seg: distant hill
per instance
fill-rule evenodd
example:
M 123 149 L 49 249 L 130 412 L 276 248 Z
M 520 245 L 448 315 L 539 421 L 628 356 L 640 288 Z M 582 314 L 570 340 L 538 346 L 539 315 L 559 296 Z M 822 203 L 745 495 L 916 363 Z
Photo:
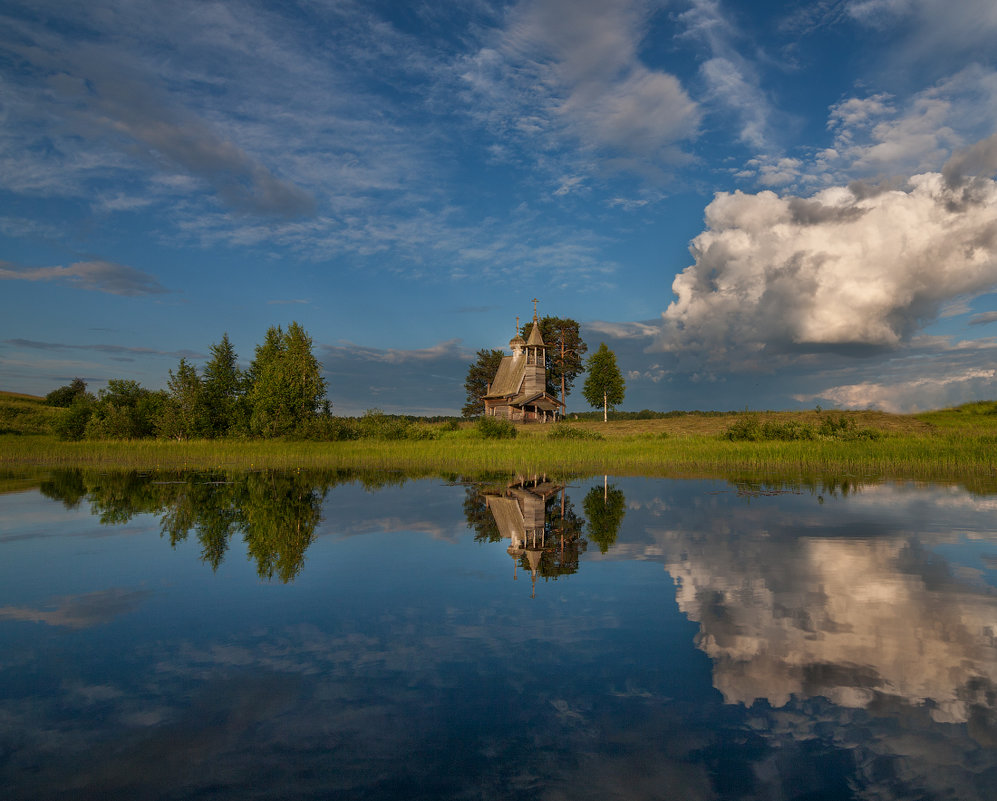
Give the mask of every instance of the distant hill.
M 43 397 L 0 390 L 0 434 L 52 434 L 52 424 L 61 410 L 57 408 L 46 405 Z
M 21 393 L 18 393 L 0 390 L 0 398 L 5 399 L 14 399 L 31 401 L 44 402 L 44 396 L 38 396 Z

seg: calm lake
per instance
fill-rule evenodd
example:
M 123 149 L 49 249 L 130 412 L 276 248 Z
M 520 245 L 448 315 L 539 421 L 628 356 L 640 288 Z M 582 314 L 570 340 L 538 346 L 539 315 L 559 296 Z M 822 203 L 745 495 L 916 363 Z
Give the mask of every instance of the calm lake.
M 459 799 L 993 799 L 997 783 L 997 500 L 956 486 L 897 484 L 793 487 L 697 480 L 613 478 L 459 481 L 290 473 L 153 475 L 61 472 L 0 497 L 0 797 L 7 799 L 243 799 L 248 798 Z

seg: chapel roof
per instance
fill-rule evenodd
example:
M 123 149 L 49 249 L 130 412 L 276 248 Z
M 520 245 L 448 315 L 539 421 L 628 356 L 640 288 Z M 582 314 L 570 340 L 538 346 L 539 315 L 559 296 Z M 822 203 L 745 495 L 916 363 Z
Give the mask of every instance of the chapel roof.
M 503 356 L 489 391 L 483 398 L 491 399 L 514 396 L 518 394 L 525 374 L 526 362 L 525 356 L 521 353 L 513 356 Z
M 541 410 L 552 411 L 560 408 L 560 403 L 551 397 L 545 392 L 536 392 L 532 393 L 523 393 L 514 398 L 509 401 L 509 405 L 518 407 L 527 405 L 531 405 Z
M 534 314 L 533 322 L 529 338 L 526 344 L 529 346 L 533 346 L 546 347 L 541 336 L 539 322 L 536 314 Z

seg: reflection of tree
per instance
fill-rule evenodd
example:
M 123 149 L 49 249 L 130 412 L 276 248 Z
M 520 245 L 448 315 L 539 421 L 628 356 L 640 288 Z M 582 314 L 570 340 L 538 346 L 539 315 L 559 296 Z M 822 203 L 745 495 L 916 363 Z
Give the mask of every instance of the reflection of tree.
M 601 553 L 606 553 L 617 538 L 622 520 L 626 512 L 626 503 L 624 493 L 614 485 L 609 485 L 604 482 L 603 488 L 596 486 L 592 487 L 583 500 L 583 508 L 588 521 L 589 538 L 598 543 Z
M 470 485 L 465 488 L 465 497 L 463 505 L 464 514 L 469 528 L 475 531 L 474 540 L 480 542 L 499 542 L 502 537 L 495 520 L 486 503 L 486 496 L 479 491 L 478 487 Z
M 321 517 L 321 504 L 330 486 L 357 477 L 349 474 L 322 474 L 263 472 L 227 477 L 223 476 L 185 473 L 152 476 L 134 471 L 111 473 L 93 473 L 77 470 L 55 471 L 40 489 L 44 494 L 72 508 L 86 498 L 102 523 L 109 525 L 126 523 L 137 514 L 158 514 L 162 534 L 174 546 L 183 541 L 194 531 L 201 546 L 201 559 L 215 570 L 221 564 L 234 533 L 241 532 L 261 578 L 292 581 L 302 570 L 306 548 L 313 542 L 315 529 Z
M 87 494 L 87 487 L 80 470 L 56 470 L 45 480 L 41 483 L 39 489 L 41 494 L 51 499 L 59 501 L 68 509 L 76 509 Z
M 91 473 L 75 469 L 55 471 L 39 490 L 48 497 L 60 501 L 69 508 L 73 508 L 85 498 L 90 502 L 92 514 L 99 517 L 101 524 L 110 525 L 126 523 L 137 514 L 158 512 L 171 498 L 175 491 L 172 487 L 164 482 L 154 482 L 149 475 L 132 470 L 109 473 Z
M 240 505 L 242 528 L 249 552 L 256 560 L 260 577 L 270 579 L 276 574 L 281 581 L 285 583 L 294 579 L 303 567 L 305 551 L 314 539 L 314 530 L 321 518 L 321 503 L 328 489 L 320 490 L 299 473 L 270 473 L 250 474 L 245 484 L 246 493 Z
M 194 529 L 202 547 L 202 560 L 216 570 L 221 563 L 232 535 L 241 525 L 240 495 L 240 482 L 190 480 L 179 486 L 180 490 L 174 501 L 166 506 L 161 513 L 161 532 L 169 538 L 172 546 L 186 539 L 189 532 Z
M 547 530 L 556 538 L 554 548 L 545 552 L 538 571 L 539 575 L 545 578 L 553 578 L 578 572 L 579 556 L 585 550 L 586 542 L 581 535 L 585 521 L 575 513 L 573 504 L 563 487 L 559 496 L 549 498 L 546 503 L 545 518 Z

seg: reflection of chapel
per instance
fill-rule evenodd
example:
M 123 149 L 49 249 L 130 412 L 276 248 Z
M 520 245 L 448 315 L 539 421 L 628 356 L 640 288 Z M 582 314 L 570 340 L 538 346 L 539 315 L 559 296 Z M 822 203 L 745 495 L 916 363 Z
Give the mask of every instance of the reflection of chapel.
M 486 503 L 494 518 L 499 532 L 503 538 L 511 540 L 507 551 L 517 567 L 524 556 L 531 573 L 532 594 L 535 595 L 536 581 L 544 551 L 554 548 L 554 542 L 548 543 L 546 527 L 546 503 L 549 498 L 562 490 L 564 485 L 556 484 L 535 477 L 532 481 L 524 480 L 510 485 L 502 496 L 486 495 Z
M 534 299 L 534 315 L 528 340 L 524 340 L 518 331 L 509 344 L 513 355 L 503 357 L 495 376 L 483 397 L 485 415 L 516 421 L 536 421 L 545 422 L 555 420 L 561 405 L 557 399 L 546 392 L 546 346 L 542 338 Z

